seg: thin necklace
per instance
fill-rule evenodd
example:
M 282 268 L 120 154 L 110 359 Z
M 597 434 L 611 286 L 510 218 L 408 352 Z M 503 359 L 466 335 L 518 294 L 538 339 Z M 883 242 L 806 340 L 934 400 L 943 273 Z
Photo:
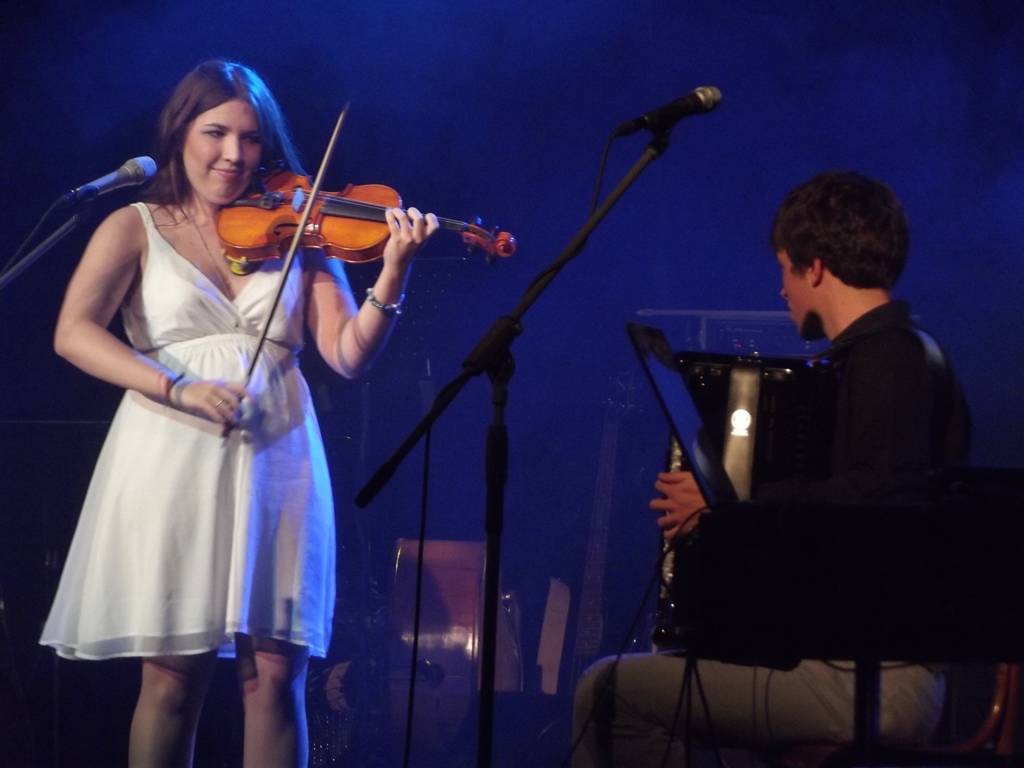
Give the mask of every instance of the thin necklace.
M 197 223 L 185 212 L 183 208 L 180 209 L 183 215 L 192 225 L 200 239 L 207 256 L 208 261 L 216 276 L 216 280 L 224 294 L 228 299 L 233 299 L 233 293 L 217 266 L 217 264 Z

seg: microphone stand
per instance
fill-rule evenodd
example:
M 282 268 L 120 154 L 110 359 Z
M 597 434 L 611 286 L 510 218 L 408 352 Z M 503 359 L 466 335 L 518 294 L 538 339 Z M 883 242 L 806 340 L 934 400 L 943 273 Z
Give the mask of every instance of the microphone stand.
M 51 249 L 79 225 L 88 218 L 88 207 L 75 213 L 62 225 L 47 238 L 22 258 L 0 274 L 0 291 L 4 288 L 33 263 Z
M 440 390 L 431 408 L 396 451 L 375 473 L 354 499 L 358 507 L 365 508 L 391 477 L 403 459 L 454 399 L 471 377 L 487 372 L 492 384 L 493 421 L 488 431 L 485 462 L 486 492 L 486 554 L 484 578 L 484 610 L 481 646 L 480 699 L 477 760 L 477 768 L 490 768 L 492 751 L 494 695 L 500 555 L 504 508 L 504 487 L 507 476 L 508 456 L 507 430 L 503 420 L 508 387 L 514 368 L 514 360 L 510 351 L 511 342 L 523 331 L 520 319 L 567 263 L 581 252 L 590 234 L 647 166 L 666 150 L 671 126 L 656 132 L 640 158 L 588 219 L 559 256 L 531 282 L 516 308 L 508 315 L 500 317 L 463 362 L 463 371 Z

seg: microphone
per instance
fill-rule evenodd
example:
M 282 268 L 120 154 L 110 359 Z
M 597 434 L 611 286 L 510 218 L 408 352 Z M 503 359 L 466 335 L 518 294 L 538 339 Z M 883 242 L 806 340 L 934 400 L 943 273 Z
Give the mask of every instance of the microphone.
M 65 206 L 81 202 L 87 202 L 99 195 L 127 186 L 134 186 L 144 183 L 155 175 L 157 169 L 155 161 L 147 156 L 141 156 L 127 161 L 115 171 L 77 188 L 58 198 L 58 205 Z
M 627 136 L 646 128 L 653 133 L 669 130 L 679 121 L 688 116 L 706 113 L 714 109 L 721 100 L 721 92 L 715 86 L 703 86 L 697 88 L 684 97 L 646 113 L 617 127 L 613 133 L 613 137 Z

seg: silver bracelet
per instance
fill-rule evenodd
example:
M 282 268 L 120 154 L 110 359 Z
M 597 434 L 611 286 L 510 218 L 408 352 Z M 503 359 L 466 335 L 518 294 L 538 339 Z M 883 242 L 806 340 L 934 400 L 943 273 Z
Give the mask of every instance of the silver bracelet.
M 375 298 L 372 288 L 367 288 L 366 292 L 367 300 L 371 305 L 383 313 L 388 316 L 393 315 L 398 315 L 402 314 L 401 306 L 405 298 L 405 294 L 401 294 L 397 302 L 390 304 L 384 304 Z

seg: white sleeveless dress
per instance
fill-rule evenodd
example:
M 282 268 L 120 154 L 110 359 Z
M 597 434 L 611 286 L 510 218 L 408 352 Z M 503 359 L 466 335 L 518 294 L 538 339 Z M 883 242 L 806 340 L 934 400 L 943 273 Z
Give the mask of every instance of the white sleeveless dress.
M 64 657 L 85 659 L 197 653 L 219 648 L 222 655 L 233 655 L 234 632 L 281 639 L 308 647 L 313 656 L 324 656 L 329 645 L 335 591 L 335 541 L 333 504 L 324 450 L 309 391 L 295 359 L 303 340 L 304 296 L 300 253 L 295 263 L 247 390 L 252 394 L 240 425 L 224 437 L 220 426 L 159 404 L 133 391 L 127 391 L 114 418 L 96 466 L 48 620 L 40 640 Z M 140 284 L 121 309 L 132 347 L 190 378 L 242 381 L 273 298 L 283 262 L 274 259 L 250 277 L 233 302 L 160 235 L 146 205 L 136 204 L 147 231 L 148 253 Z

